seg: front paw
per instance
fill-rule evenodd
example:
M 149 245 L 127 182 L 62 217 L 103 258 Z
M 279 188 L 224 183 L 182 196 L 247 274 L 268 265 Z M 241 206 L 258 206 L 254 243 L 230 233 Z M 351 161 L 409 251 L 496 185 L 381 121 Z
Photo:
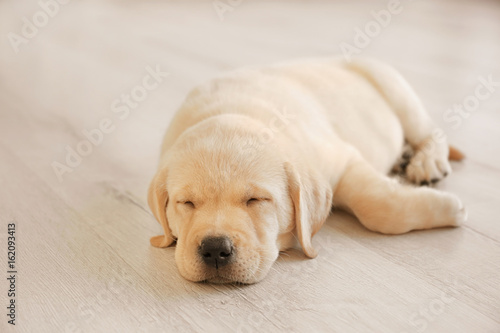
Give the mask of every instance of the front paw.
M 425 216 L 426 226 L 425 228 L 448 227 L 458 227 L 464 224 L 467 220 L 468 214 L 462 202 L 456 195 L 442 192 L 431 189 L 421 189 L 432 195 L 427 196 L 428 209 Z
M 408 180 L 419 185 L 428 185 L 432 183 L 435 183 L 442 179 L 451 173 L 451 167 L 448 158 L 449 149 L 446 142 L 438 143 L 431 138 L 427 139 L 417 147 L 416 152 L 411 159 L 409 164 L 406 169 L 406 175 Z
M 450 205 L 450 211 L 449 215 L 450 223 L 451 226 L 457 226 L 457 227 L 462 225 L 466 222 L 468 217 L 468 213 L 465 207 L 459 198 L 454 195 L 449 194 L 449 198 L 450 202 L 449 207 Z

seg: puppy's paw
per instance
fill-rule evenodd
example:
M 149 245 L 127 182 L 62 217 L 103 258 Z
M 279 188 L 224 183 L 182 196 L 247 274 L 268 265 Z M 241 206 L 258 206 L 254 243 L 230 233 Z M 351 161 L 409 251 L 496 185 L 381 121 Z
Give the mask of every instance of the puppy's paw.
M 431 138 L 428 138 L 418 146 L 406 169 L 406 176 L 408 180 L 418 185 L 428 185 L 439 181 L 451 173 L 451 167 L 448 159 L 449 149 L 446 142 L 437 142 Z
M 405 142 L 405 144 L 403 147 L 402 152 L 400 156 L 396 161 L 391 171 L 392 175 L 406 176 L 406 170 L 410 162 L 412 157 L 414 156 L 415 152 L 413 148 L 409 143 Z
M 467 221 L 468 215 L 467 211 L 465 207 L 459 198 L 454 195 L 449 195 L 450 197 L 450 222 L 450 226 L 457 226 L 455 227 L 461 226 Z
M 426 228 L 447 227 L 458 227 L 464 224 L 467 219 L 467 212 L 462 202 L 456 195 L 442 192 L 431 189 L 426 189 L 430 195 L 426 197 L 429 210 L 426 212 L 429 214 L 426 220 Z

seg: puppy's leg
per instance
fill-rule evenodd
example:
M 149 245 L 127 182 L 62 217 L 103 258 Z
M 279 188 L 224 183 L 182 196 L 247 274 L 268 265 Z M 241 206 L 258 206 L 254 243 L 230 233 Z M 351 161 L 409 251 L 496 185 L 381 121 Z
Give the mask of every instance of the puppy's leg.
M 361 158 L 358 158 L 348 166 L 335 187 L 334 198 L 334 204 L 348 209 L 359 219 L 364 226 L 371 230 L 388 234 L 401 234 L 411 230 L 460 225 L 466 220 L 466 212 L 461 202 L 456 196 L 425 187 L 417 188 L 400 184 L 395 180 L 379 173 Z
M 449 148 L 446 137 L 443 132 L 436 127 L 415 92 L 397 71 L 388 65 L 367 59 L 360 59 L 346 65 L 351 69 L 361 74 L 377 88 L 392 108 L 399 119 L 403 129 L 406 141 L 411 145 L 415 152 L 406 169 L 406 175 L 409 181 L 419 184 L 428 184 L 440 180 L 452 171 L 448 160 Z

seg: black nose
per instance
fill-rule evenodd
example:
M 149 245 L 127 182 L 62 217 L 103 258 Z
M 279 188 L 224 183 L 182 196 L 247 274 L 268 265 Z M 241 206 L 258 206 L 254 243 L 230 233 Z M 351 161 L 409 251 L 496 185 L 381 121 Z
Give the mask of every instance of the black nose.
M 233 245 L 231 240 L 227 237 L 207 237 L 201 241 L 201 245 L 199 249 L 199 254 L 207 266 L 218 268 L 228 264 L 232 260 L 233 256 Z

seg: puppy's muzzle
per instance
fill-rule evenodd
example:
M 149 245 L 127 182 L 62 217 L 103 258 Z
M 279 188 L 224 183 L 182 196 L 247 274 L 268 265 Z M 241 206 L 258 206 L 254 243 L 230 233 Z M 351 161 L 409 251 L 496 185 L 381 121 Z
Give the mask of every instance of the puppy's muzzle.
M 203 239 L 199 248 L 199 254 L 203 261 L 207 266 L 212 267 L 217 269 L 228 264 L 232 262 L 234 257 L 234 249 L 232 241 L 228 237 L 222 236 L 217 237 L 207 237 Z

